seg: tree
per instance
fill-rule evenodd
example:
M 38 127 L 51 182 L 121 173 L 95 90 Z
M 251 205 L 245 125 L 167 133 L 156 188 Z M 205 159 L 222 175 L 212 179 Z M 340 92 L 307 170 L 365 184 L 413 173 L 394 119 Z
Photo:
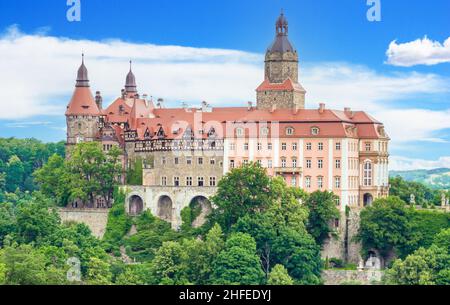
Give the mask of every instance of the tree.
M 439 247 L 446 249 L 450 254 L 450 228 L 446 228 L 448 229 L 444 229 L 434 237 L 433 244 Z
M 399 197 L 391 197 L 374 200 L 373 205 L 368 207 L 361 211 L 360 218 L 360 227 L 356 239 L 362 242 L 364 256 L 371 250 L 375 249 L 379 251 L 381 256 L 385 258 L 396 252 L 401 255 L 408 252 L 408 248 L 416 244 L 416 238 L 413 233 L 411 219 L 411 211 L 405 207 L 405 203 Z
M 152 274 L 158 284 L 173 285 L 184 285 L 189 283 L 187 277 L 188 265 L 188 255 L 186 251 L 179 242 L 168 241 L 163 243 L 156 253 L 152 267 Z
M 272 269 L 272 270 L 269 275 L 267 284 L 270 285 L 293 285 L 293 280 L 289 275 L 286 269 L 283 265 L 279 264 L 276 264 Z
M 119 159 L 120 152 L 118 148 L 114 147 L 106 154 L 103 152 L 100 144 L 96 142 L 85 142 L 77 145 L 71 152 L 71 158 L 67 162 L 68 170 L 71 175 L 71 200 L 80 199 L 88 202 L 91 207 L 94 203 L 96 196 L 102 196 L 109 203 L 113 195 L 115 183 L 117 183 L 121 173 L 122 169 Z
M 260 266 L 259 259 L 256 253 L 256 244 L 254 240 L 250 235 L 242 233 L 232 233 L 226 242 L 224 250 L 221 251 L 214 264 L 214 270 L 212 276 L 212 284 L 233 285 L 253 285 L 262 284 L 264 277 L 264 273 Z
M 65 270 L 56 267 L 51 264 L 48 264 L 45 255 L 30 245 L 16 245 L 6 247 L 0 250 L 0 265 L 4 269 L 6 269 L 4 282 L 11 285 L 58 285 L 65 284 Z
M 96 257 L 92 257 L 88 264 L 88 269 L 86 279 L 88 284 L 93 285 L 107 285 L 111 284 L 112 276 L 110 269 L 110 264 L 104 260 L 102 260 Z
M 391 284 L 410 285 L 446 285 L 450 284 L 450 278 L 447 276 L 450 275 L 450 256 L 447 249 L 432 245 L 429 249 L 421 248 L 417 250 L 412 254 L 407 256 L 404 260 L 399 259 L 394 262 L 392 268 L 387 271 L 387 282 Z
M 16 217 L 16 227 L 17 241 L 21 243 L 41 242 L 44 239 L 51 235 L 58 229 L 60 222 L 58 214 L 54 211 L 49 211 L 48 204 L 42 201 L 30 201 L 19 206 Z
M 6 173 L 6 183 L 5 185 L 6 191 L 11 192 L 15 192 L 18 188 L 20 189 L 24 180 L 24 175 L 25 171 L 24 166 L 21 160 L 15 155 L 11 156 L 7 164 Z
M 332 220 L 340 217 L 340 213 L 336 206 L 335 198 L 339 198 L 331 192 L 326 192 L 316 191 L 309 195 L 306 201 L 306 205 L 309 210 L 309 215 L 307 225 L 307 230 L 314 238 L 319 245 L 322 245 L 332 231 L 330 224 Z
M 233 169 L 228 173 L 219 181 L 216 195 L 211 198 L 213 203 L 217 206 L 209 216 L 210 222 L 219 224 L 225 232 L 229 232 L 233 224 L 241 217 L 247 214 L 253 214 L 266 208 L 273 200 L 273 196 L 271 192 L 271 181 L 265 170 L 255 163 L 251 163 L 238 168 Z
M 48 161 L 43 167 L 39 169 L 34 172 L 35 181 L 39 184 L 41 192 L 51 198 L 54 198 L 59 206 L 66 206 L 70 197 L 70 184 L 71 186 L 70 176 L 65 165 L 65 160 L 59 155 L 55 154 L 50 157 Z

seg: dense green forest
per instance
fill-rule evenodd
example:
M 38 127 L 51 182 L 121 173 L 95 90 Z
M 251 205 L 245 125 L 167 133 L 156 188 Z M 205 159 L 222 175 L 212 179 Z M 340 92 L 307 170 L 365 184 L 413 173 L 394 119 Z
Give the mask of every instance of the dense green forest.
M 129 217 L 124 208 L 125 194 L 116 187 L 120 171 L 117 152 L 104 155 L 97 143 L 79 144 L 72 153 L 70 161 L 64 159 L 64 143 L 43 144 L 38 141 L 7 139 L 1 149 L 1 158 L 8 161 L 3 166 L 2 175 L 9 184 L 8 189 L 3 185 L 0 201 L 0 284 L 90 284 L 94 285 L 171 284 L 270 284 L 281 285 L 322 283 L 321 272 L 330 265 L 321 259 L 320 251 L 324 241 L 335 233 L 334 220 L 340 217 L 333 193 L 317 192 L 308 194 L 300 189 L 287 186 L 282 178 L 271 178 L 256 163 L 231 170 L 218 184 L 218 192 L 210 199 L 216 206 L 203 226 L 194 229 L 191 225 L 198 213 L 195 207 L 187 207 L 182 212 L 183 225 L 179 231 L 172 230 L 170 224 L 154 216 L 148 210 L 137 217 Z M 441 203 L 434 199 L 440 192 L 396 178 L 392 184 L 393 196 L 378 200 L 361 212 L 361 224 L 357 238 L 362 244 L 362 254 L 365 258 L 370 250 L 376 249 L 385 258 L 392 257 L 382 283 L 399 284 L 450 284 L 450 216 L 435 207 Z M 106 233 L 101 240 L 94 237 L 86 225 L 73 223 L 62 223 L 54 208 L 66 205 L 71 199 L 81 197 L 88 202 L 98 193 L 115 199 L 109 213 Z M 419 205 L 429 209 L 420 209 L 405 202 L 414 191 Z M 19 180 L 14 168 L 25 168 Z M 17 160 L 10 161 L 15 155 L 23 166 L 16 166 Z

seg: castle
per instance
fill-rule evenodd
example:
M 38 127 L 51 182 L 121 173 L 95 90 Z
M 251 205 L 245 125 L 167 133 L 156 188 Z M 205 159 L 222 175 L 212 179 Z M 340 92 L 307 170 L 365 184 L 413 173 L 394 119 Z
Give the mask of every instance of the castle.
M 90 88 L 87 69 L 83 61 L 78 71 L 75 90 L 66 111 L 68 147 L 84 141 L 99 141 L 105 152 L 117 145 L 124 151 L 124 166 L 129 166 L 137 158 L 143 159 L 143 186 L 127 186 L 128 192 L 126 203 L 127 211 L 134 216 L 149 208 L 153 214 L 171 222 L 175 229 L 181 224 L 180 210 L 191 204 L 201 204 L 202 213 L 193 225 L 200 225 L 211 207 L 207 198 L 215 193 L 218 181 L 231 169 L 250 162 L 258 162 L 272 176 L 282 176 L 288 185 L 299 187 L 307 191 L 326 190 L 334 192 L 338 197 L 336 204 L 344 212 L 347 206 L 357 209 L 371 204 L 374 199 L 388 195 L 388 146 L 389 138 L 382 123 L 362 111 L 328 109 L 322 102 L 317 109 L 305 109 L 305 90 L 298 80 L 299 64 L 297 51 L 288 39 L 288 23 L 283 13 L 277 18 L 275 38 L 267 50 L 265 57 L 264 79 L 256 89 L 256 105 L 250 102 L 244 107 L 212 107 L 204 101 L 201 108 L 191 108 L 184 104 L 181 108 L 165 108 L 162 100 L 155 101 L 138 93 L 135 76 L 132 71 L 131 66 L 120 96 L 107 107 L 103 108 L 102 97 L 98 91 L 94 97 Z

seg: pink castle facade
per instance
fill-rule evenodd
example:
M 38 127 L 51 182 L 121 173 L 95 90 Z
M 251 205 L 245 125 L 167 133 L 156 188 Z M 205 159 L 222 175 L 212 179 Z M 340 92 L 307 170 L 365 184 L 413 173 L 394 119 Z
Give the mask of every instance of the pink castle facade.
M 79 70 L 75 92 L 67 108 L 67 147 L 83 141 L 100 141 L 105 151 L 116 145 L 124 151 L 124 166 L 130 166 L 136 158 L 142 158 L 144 166 L 143 186 L 133 186 L 127 202 L 127 208 L 131 214 L 137 214 L 148 208 L 162 218 L 179 224 L 181 209 L 196 200 L 203 203 L 215 192 L 219 179 L 233 168 L 251 162 L 258 162 L 272 176 L 282 176 L 287 184 L 311 192 L 318 190 L 334 192 L 338 197 L 336 204 L 344 211 L 346 206 L 363 207 L 371 204 L 374 199 L 388 195 L 388 148 L 389 138 L 385 131 L 383 124 L 362 111 L 354 111 L 348 108 L 337 110 L 328 109 L 323 102 L 317 109 L 305 109 L 306 91 L 300 84 L 298 78 L 298 53 L 288 39 L 288 23 L 282 13 L 276 23 L 276 33 L 275 40 L 266 52 L 264 81 L 256 88 L 256 104 L 250 102 L 244 107 L 212 107 L 204 101 L 201 108 L 165 108 L 161 99 L 156 102 L 137 92 L 136 80 L 131 68 L 121 95 L 106 108 L 102 108 L 102 99 L 98 91 L 95 98 L 90 90 L 89 82 L 84 60 Z

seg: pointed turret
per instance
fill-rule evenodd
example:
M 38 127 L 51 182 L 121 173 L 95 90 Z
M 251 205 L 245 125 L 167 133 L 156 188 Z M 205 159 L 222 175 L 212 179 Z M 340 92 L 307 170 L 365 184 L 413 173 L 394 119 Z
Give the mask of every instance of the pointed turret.
M 82 56 L 82 63 L 78 70 L 76 83 L 74 92 L 72 98 L 67 107 L 66 115 L 91 115 L 95 116 L 100 115 L 100 111 L 91 92 L 89 82 L 88 75 L 88 71 L 85 65 L 84 60 L 84 53 Z
M 130 69 L 128 75 L 127 73 L 125 88 L 127 94 L 129 95 L 133 95 L 137 93 L 137 89 L 135 76 L 132 71 L 132 61 L 130 61 Z

